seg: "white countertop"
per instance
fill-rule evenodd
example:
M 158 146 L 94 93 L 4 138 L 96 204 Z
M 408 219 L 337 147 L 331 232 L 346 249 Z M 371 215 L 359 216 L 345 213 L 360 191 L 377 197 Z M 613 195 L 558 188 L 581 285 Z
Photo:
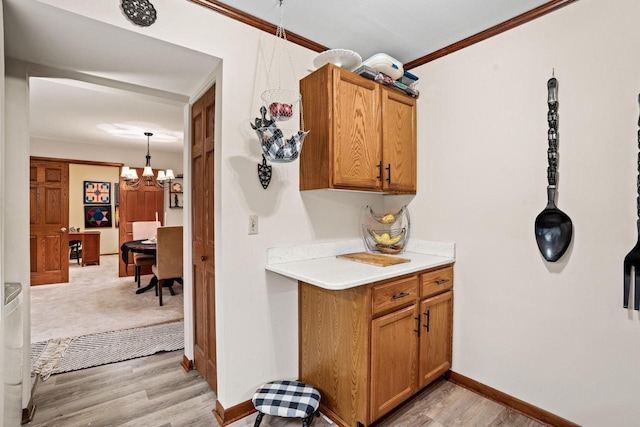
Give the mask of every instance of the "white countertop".
M 455 262 L 455 245 L 451 243 L 446 243 L 410 240 L 405 252 L 397 255 L 390 255 L 412 260 L 405 263 L 382 267 L 344 259 L 336 258 L 336 255 L 348 253 L 365 251 L 362 241 L 356 240 L 338 242 L 295 246 L 283 248 L 268 248 L 266 269 L 284 276 L 301 281 L 330 290 L 340 290 L 399 276 L 448 264 Z

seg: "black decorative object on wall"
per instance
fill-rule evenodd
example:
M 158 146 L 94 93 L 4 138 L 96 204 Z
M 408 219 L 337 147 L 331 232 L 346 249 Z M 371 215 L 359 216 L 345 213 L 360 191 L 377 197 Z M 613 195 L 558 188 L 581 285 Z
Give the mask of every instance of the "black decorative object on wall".
M 567 250 L 571 242 L 573 229 L 571 219 L 563 212 L 556 207 L 555 203 L 557 183 L 558 149 L 558 82 L 553 76 L 547 83 L 548 93 L 548 123 L 549 127 L 548 134 L 548 164 L 547 173 L 548 183 L 547 190 L 548 202 L 546 207 L 536 218 L 534 227 L 537 245 L 545 260 L 552 262 L 559 260 Z
M 624 289 L 623 304 L 624 308 L 628 308 L 629 300 L 631 274 L 631 270 L 633 266 L 635 272 L 634 299 L 634 310 L 640 310 L 640 118 L 639 116 L 638 124 L 639 128 L 637 137 L 639 150 L 638 155 L 638 162 L 637 191 L 638 195 L 637 200 L 637 212 L 638 218 L 637 222 L 638 240 L 636 244 L 624 259 Z M 640 93 L 637 99 L 640 105 Z
M 108 228 L 112 227 L 112 222 L 111 205 L 105 205 L 103 206 L 84 206 L 84 210 L 85 228 Z
M 272 166 L 267 165 L 265 157 L 263 153 L 262 158 L 262 163 L 257 165 L 258 169 L 258 175 L 260 182 L 264 190 L 269 186 L 272 175 Z
M 156 21 L 157 15 L 156 10 L 149 0 L 122 0 L 121 5 L 123 12 L 128 19 L 135 24 L 144 27 L 152 25 Z

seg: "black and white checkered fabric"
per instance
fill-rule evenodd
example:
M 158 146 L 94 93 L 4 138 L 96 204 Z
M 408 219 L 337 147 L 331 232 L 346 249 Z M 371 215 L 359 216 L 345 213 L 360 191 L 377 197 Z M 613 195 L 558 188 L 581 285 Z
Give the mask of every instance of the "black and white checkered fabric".
M 320 393 L 314 388 L 306 384 L 296 381 L 274 381 L 266 384 L 257 390 L 253 397 L 252 401 L 256 409 L 262 413 L 284 417 L 291 417 L 304 418 L 310 416 L 318 409 L 320 400 Z

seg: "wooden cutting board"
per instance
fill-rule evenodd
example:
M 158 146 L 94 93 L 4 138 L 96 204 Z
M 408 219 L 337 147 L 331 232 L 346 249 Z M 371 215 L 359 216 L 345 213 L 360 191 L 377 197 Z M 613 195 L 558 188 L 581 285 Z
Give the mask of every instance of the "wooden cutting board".
M 384 267 L 403 263 L 410 262 L 410 259 L 403 258 L 399 258 L 394 256 L 385 255 L 366 252 L 358 252 L 352 253 L 338 255 L 335 257 L 340 258 Z

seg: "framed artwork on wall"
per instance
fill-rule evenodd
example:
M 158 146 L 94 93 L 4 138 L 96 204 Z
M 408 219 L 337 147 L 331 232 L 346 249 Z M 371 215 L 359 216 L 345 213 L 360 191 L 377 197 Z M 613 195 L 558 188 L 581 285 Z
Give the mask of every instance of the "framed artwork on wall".
M 119 206 L 119 183 L 115 183 L 113 184 L 114 192 L 114 203 L 116 207 Z
M 85 228 L 110 228 L 112 225 L 112 220 L 111 205 L 103 205 L 101 206 L 84 206 L 84 218 Z
M 107 182 L 85 181 L 83 183 L 84 204 L 111 204 L 111 183 Z

